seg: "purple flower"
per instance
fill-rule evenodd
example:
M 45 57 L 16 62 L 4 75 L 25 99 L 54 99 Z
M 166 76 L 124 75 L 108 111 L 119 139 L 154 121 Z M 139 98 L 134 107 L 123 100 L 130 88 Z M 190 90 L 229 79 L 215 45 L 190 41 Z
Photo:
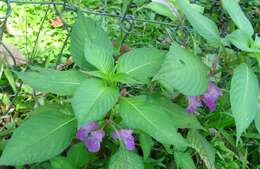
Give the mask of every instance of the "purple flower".
M 208 86 L 208 90 L 201 96 L 188 96 L 188 100 L 189 104 L 187 108 L 187 111 L 191 113 L 195 112 L 197 109 L 197 108 L 202 106 L 202 102 L 208 107 L 211 112 L 215 111 L 216 110 L 216 106 L 218 98 L 222 95 L 221 89 L 217 87 L 214 83 L 210 82 Z
M 105 132 L 102 130 L 99 130 L 91 132 L 91 136 L 89 136 L 86 140 L 85 138 L 84 142 L 86 146 L 90 152 L 98 152 L 100 149 L 100 143 L 101 143 L 104 136 L 105 136 Z
M 200 98 L 201 97 L 195 96 L 188 96 L 188 100 L 189 104 L 187 108 L 187 111 L 191 113 L 194 113 L 197 109 L 197 108 L 202 106 L 202 104 Z
M 218 103 L 216 103 L 218 99 L 222 94 L 221 90 L 213 83 L 211 81 L 208 86 L 208 88 L 207 92 L 204 93 L 202 97 L 202 100 L 209 109 L 212 112 L 216 110 L 216 104 Z
M 116 140 L 117 139 L 121 139 L 128 150 L 134 150 L 135 148 L 135 142 L 134 138 L 132 134 L 133 134 L 133 131 L 131 130 L 126 129 L 122 129 L 117 131 L 116 131 L 112 133 L 112 138 Z
M 77 131 L 76 138 L 84 142 L 86 147 L 87 147 L 88 151 L 93 152 L 98 152 L 100 149 L 100 144 L 102 141 L 102 140 L 105 135 L 105 133 L 102 129 L 98 130 L 99 126 L 97 122 L 91 122 L 89 123 L 88 123 L 83 126 Z

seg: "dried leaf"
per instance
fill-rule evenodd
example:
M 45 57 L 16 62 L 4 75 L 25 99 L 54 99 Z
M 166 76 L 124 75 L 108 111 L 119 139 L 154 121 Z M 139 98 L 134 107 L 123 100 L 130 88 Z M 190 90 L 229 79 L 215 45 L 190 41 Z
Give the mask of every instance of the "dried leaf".
M 27 64 L 27 62 L 21 51 L 14 45 L 12 44 L 6 44 L 5 43 L 5 47 L 2 44 L 1 46 L 0 44 L 0 61 L 2 61 L 6 58 L 5 57 L 7 58 L 7 62 L 8 64 L 13 66 L 14 65 L 15 65 L 14 61 L 15 59 L 16 65 L 22 65 Z M 5 49 L 5 48 L 6 47 L 8 50 Z M 11 53 L 12 55 L 9 54 Z
M 56 18 L 50 21 L 52 27 L 57 28 L 63 26 L 63 22 L 61 18 L 60 17 L 56 17 Z

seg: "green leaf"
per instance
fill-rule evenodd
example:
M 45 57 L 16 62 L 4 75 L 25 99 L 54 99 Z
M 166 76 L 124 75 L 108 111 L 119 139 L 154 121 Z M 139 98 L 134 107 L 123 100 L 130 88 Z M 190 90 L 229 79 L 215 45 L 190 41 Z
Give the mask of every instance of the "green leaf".
M 145 84 L 145 82 L 143 82 L 136 80 L 132 77 L 129 75 L 125 73 L 117 73 L 116 75 L 115 73 L 114 80 L 114 81 L 123 83 L 132 85 L 137 84 Z
M 108 169 L 144 169 L 144 165 L 141 157 L 134 153 L 135 152 L 130 152 L 125 149 L 122 147 L 120 147 L 118 151 L 111 157 L 111 160 L 110 160 Z
M 168 114 L 160 107 L 154 104 L 147 102 L 147 96 L 137 96 L 139 97 L 126 98 L 122 98 L 120 102 L 120 106 L 119 111 L 121 114 L 124 123 L 130 128 L 138 129 L 143 131 L 151 136 L 161 143 L 164 144 L 174 145 L 182 147 L 186 147 L 188 145 L 186 141 L 182 136 L 182 135 L 178 133 Z
M 75 169 L 81 168 L 87 165 L 90 160 L 92 159 L 91 155 L 86 149 L 85 145 L 83 143 L 79 143 L 74 145 L 72 145 L 74 146 L 70 148 L 67 154 L 67 158 Z
M 107 73 L 113 70 L 114 64 L 114 60 L 112 56 L 113 52 L 113 48 L 112 43 L 108 37 L 107 33 L 100 27 L 100 24 L 86 17 L 80 12 L 78 18 L 72 29 L 72 34 L 71 32 L 72 40 L 72 54 L 76 64 L 77 64 L 84 68 L 92 70 L 93 66 L 100 70 L 104 73 Z M 91 64 L 92 66 L 88 65 Z
M 3 69 L 6 79 L 8 80 L 9 84 L 12 88 L 13 92 L 16 93 L 17 92 L 16 85 L 14 78 L 12 73 L 8 67 L 6 67 Z
M 215 150 L 213 146 L 196 130 L 192 129 L 193 130 L 190 130 L 187 136 L 187 138 L 190 143 L 192 147 L 193 148 L 198 152 L 201 158 L 207 167 L 209 169 L 215 169 Z
M 251 49 L 250 46 L 252 41 L 253 41 L 251 37 L 244 32 L 243 30 L 239 29 L 233 32 L 229 35 L 227 37 L 230 42 L 239 49 L 244 50 L 242 51 L 253 52 L 255 51 L 255 49 Z
M 245 32 L 250 36 L 252 36 L 254 33 L 254 31 L 252 26 L 250 22 L 245 15 L 239 5 L 237 0 L 221 0 L 223 7 L 228 13 L 232 19 L 239 29 L 243 30 Z
M 159 70 L 162 63 L 163 63 L 166 54 L 165 51 L 160 50 L 153 48 L 138 48 L 140 49 L 135 49 L 121 56 L 118 62 L 118 73 L 123 73 L 129 75 L 136 80 L 145 83 L 149 82 L 149 78 L 153 77 Z
M 195 96 L 200 95 L 207 90 L 208 82 L 208 69 L 206 65 L 202 63 L 199 57 L 194 55 L 175 43 L 171 47 L 169 53 L 168 53 L 164 63 L 163 62 L 162 67 L 159 72 L 154 79 L 157 80 L 171 88 L 171 90 L 177 89 L 180 92 L 186 95 Z
M 87 62 L 84 56 L 84 47 L 85 43 L 84 43 L 86 38 L 92 36 L 92 31 L 94 30 L 95 32 L 96 28 L 96 22 L 86 17 L 81 13 L 78 13 L 78 17 L 72 28 L 71 37 L 71 49 L 73 60 L 76 64 L 80 66 L 82 69 L 91 70 L 95 69 L 91 64 Z
M 260 133 L 260 91 L 258 94 L 257 102 L 258 110 L 256 114 L 255 121 L 255 125 L 259 133 Z
M 140 135 L 139 142 L 140 140 L 140 145 L 142 149 L 143 153 L 143 157 L 145 160 L 148 159 L 149 156 L 151 152 L 152 148 L 154 144 L 152 137 L 151 137 L 148 135 L 144 133 L 141 133 Z
M 34 169 L 52 169 L 51 164 L 50 165 L 49 161 L 45 162 L 39 164 L 39 163 L 32 167 Z M 16 167 L 16 169 L 17 169 L 17 168 Z
M 76 121 L 74 116 L 72 116 L 70 111 L 66 107 L 56 106 L 46 106 L 40 108 L 36 110 L 36 114 L 32 115 L 29 119 L 22 123 L 21 126 L 16 129 L 11 138 L 8 142 L 0 159 L 0 165 L 19 165 L 30 164 L 44 161 L 50 159 L 59 154 L 69 145 L 76 132 Z
M 37 71 L 17 72 L 16 73 L 21 80 L 25 83 L 29 85 L 33 88 L 40 91 L 45 92 L 49 92 L 54 93 L 60 95 L 72 95 L 78 87 L 79 87 L 81 82 L 85 80 L 88 77 L 82 73 L 74 71 L 61 71 L 51 70 L 47 69 L 37 68 Z
M 187 152 L 174 151 L 174 158 L 178 168 L 185 169 L 196 169 L 196 167 L 193 161 L 191 154 Z
M 241 135 L 255 118 L 257 110 L 258 110 L 257 105 L 257 95 L 259 90 L 258 81 L 256 76 L 252 70 L 244 63 L 243 63 L 235 69 L 234 74 L 231 81 L 230 97 L 231 107 L 232 113 L 235 119 L 237 131 L 237 142 Z
M 185 0 L 176 0 L 175 2 L 177 7 L 186 17 L 192 26 L 201 36 L 207 40 L 209 44 L 215 47 L 221 46 L 222 44 L 217 26 L 214 22 L 194 9 L 190 3 L 189 5 L 189 2 Z
M 114 60 L 112 55 L 113 53 L 113 47 L 111 42 L 108 38 L 106 33 L 102 30 L 99 30 L 99 32 L 92 32 L 97 34 L 96 35 L 96 36 L 91 38 L 87 38 L 85 39 L 84 54 L 86 60 L 98 69 L 104 73 L 108 73 L 112 71 L 113 71 L 114 65 Z M 99 29 L 97 28 L 96 28 L 97 30 Z
M 176 8 L 174 7 L 172 3 L 166 1 L 162 2 L 153 1 L 149 3 L 150 4 L 145 5 L 145 8 L 151 9 L 153 11 L 159 14 L 160 15 L 165 16 L 173 20 L 175 20 L 178 16 L 179 18 L 179 15 Z
M 151 97 L 150 96 L 149 100 L 151 103 L 152 104 L 157 104 L 158 106 L 162 106 L 165 111 L 169 114 L 170 118 L 170 121 L 171 119 L 173 123 L 176 128 L 188 128 L 199 129 L 203 129 L 203 128 L 200 123 L 196 118 L 195 116 L 188 113 L 187 112 L 187 111 L 178 105 L 174 103 L 173 103 L 168 99 L 163 96 L 159 95 L 155 95 Z
M 72 104 L 75 114 L 76 117 L 78 121 L 78 125 L 81 126 L 88 122 L 102 119 L 105 115 L 115 104 L 119 96 L 119 92 L 118 88 L 111 86 L 107 86 L 102 80 L 96 79 L 88 79 L 82 83 L 75 93 L 75 94 L 72 100 Z
M 51 163 L 52 169 L 77 169 L 75 168 L 74 168 L 70 162 L 71 161 L 68 161 L 66 157 L 61 156 L 57 156 L 59 157 L 56 157 L 50 161 Z

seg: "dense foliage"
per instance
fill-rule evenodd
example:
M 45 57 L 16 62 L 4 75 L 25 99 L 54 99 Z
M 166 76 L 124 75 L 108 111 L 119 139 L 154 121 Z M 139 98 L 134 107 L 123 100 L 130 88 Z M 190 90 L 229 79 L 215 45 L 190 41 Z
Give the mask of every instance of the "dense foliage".
M 28 165 L 32 168 L 61 169 L 103 168 L 114 169 L 140 169 L 179 168 L 183 169 L 206 168 L 210 169 L 221 168 L 260 168 L 260 125 L 259 92 L 260 39 L 236 0 L 221 0 L 223 11 L 230 16 L 230 21 L 233 25 L 226 35 L 220 34 L 223 30 L 209 17 L 203 14 L 204 10 L 202 6 L 183 0 L 175 0 L 171 2 L 166 0 L 155 0 L 143 6 L 174 22 L 181 23 L 185 17 L 194 32 L 190 36 L 190 43 L 180 43 L 173 40 L 168 47 L 137 46 L 126 52 L 120 52 L 123 42 L 119 45 L 114 45 L 108 34 L 102 27 L 100 22 L 78 11 L 76 20 L 72 27 L 71 38 L 71 54 L 75 65 L 65 70 L 48 69 L 37 66 L 30 66 L 29 70 L 23 71 L 14 70 L 14 74 L 27 85 L 40 92 L 53 94 L 46 95 L 48 101 L 34 109 L 30 114 L 14 131 L 6 143 L 0 159 L 0 165 L 7 166 L 21 166 Z M 180 32 L 180 38 L 185 38 L 184 32 Z

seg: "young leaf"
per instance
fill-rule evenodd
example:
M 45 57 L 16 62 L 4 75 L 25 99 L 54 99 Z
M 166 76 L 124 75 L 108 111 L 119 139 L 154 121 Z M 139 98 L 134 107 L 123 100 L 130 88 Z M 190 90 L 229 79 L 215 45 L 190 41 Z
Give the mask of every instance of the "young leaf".
M 176 128 L 188 128 L 197 129 L 201 129 L 203 128 L 200 123 L 196 118 L 195 116 L 188 113 L 187 112 L 187 111 L 178 105 L 174 103 L 173 103 L 168 99 L 160 95 L 155 95 L 151 97 L 150 96 L 149 101 L 153 104 L 158 104 L 158 106 L 162 106 L 165 111 L 169 114 L 169 116 L 173 123 Z
M 60 95 L 72 95 L 75 91 L 80 85 L 80 83 L 86 79 L 88 77 L 82 73 L 74 71 L 60 71 L 37 68 L 37 71 L 17 72 L 16 73 L 21 80 L 25 83 L 29 85 L 33 88 L 40 91 L 54 93 Z
M 196 167 L 194 163 L 191 155 L 189 154 L 191 153 L 186 152 L 174 151 L 174 158 L 178 168 L 185 169 L 196 169 Z
M 159 81 L 162 83 L 166 83 L 171 89 L 172 90 L 176 89 L 183 94 L 193 96 L 200 95 L 206 91 L 207 90 L 208 82 L 208 69 L 205 64 L 202 63 L 198 56 L 195 56 L 191 53 L 186 50 L 175 43 L 174 43 L 171 47 L 169 52 L 159 72 L 155 77 L 154 79 Z
M 152 148 L 154 144 L 152 137 L 144 133 L 141 133 L 140 135 L 139 142 L 140 140 L 140 145 L 142 149 L 143 153 L 143 156 L 144 160 L 148 159 L 149 156 L 151 152 Z
M 75 118 L 66 108 L 58 106 L 48 106 L 42 107 L 36 110 L 36 114 L 32 116 L 18 127 L 13 134 L 11 139 L 8 141 L 3 153 L 0 159 L 0 165 L 19 165 L 30 164 L 47 160 L 61 153 L 70 143 L 75 134 L 76 130 L 76 122 Z
M 255 118 L 257 110 L 258 110 L 257 105 L 257 95 L 259 90 L 258 81 L 256 76 L 252 70 L 244 63 L 243 63 L 235 69 L 234 74 L 231 81 L 230 97 L 231 107 L 232 113 L 235 119 L 237 131 L 237 142 L 241 135 Z
M 221 0 L 223 7 L 228 13 L 232 19 L 239 29 L 243 30 L 247 35 L 251 36 L 255 33 L 254 32 L 253 28 L 250 22 L 245 15 L 239 5 L 237 0 Z
M 190 130 L 187 136 L 187 138 L 192 147 L 193 148 L 198 152 L 201 158 L 207 167 L 209 169 L 215 169 L 215 150 L 213 146 L 196 130 L 192 129 L 193 130 Z
M 92 36 L 92 32 L 95 31 L 96 31 L 96 23 L 92 20 L 86 17 L 81 13 L 78 13 L 78 17 L 72 28 L 71 37 L 71 49 L 73 60 L 76 64 L 80 66 L 82 69 L 91 70 L 95 69 L 91 64 L 87 62 L 84 56 L 84 49 L 85 43 L 84 43 L 86 38 Z
M 94 35 L 91 36 L 85 39 L 84 52 L 85 59 L 91 64 L 104 73 L 108 73 L 112 71 L 114 67 L 114 60 L 112 55 L 113 53 L 113 48 L 112 44 L 107 35 L 105 31 L 98 27 L 97 22 L 95 30 L 92 30 Z
M 127 98 L 123 98 L 120 102 L 120 106 L 119 111 L 123 119 L 123 122 L 130 128 L 139 129 L 143 131 L 151 136 L 161 143 L 164 144 L 174 145 L 182 147 L 186 147 L 188 145 L 186 141 L 177 131 L 168 114 L 164 110 L 163 108 L 159 106 L 151 103 L 147 102 L 147 96 L 139 96 L 137 97 Z
M 140 48 L 131 51 L 127 53 L 120 57 L 118 64 L 118 70 L 117 68 L 118 73 L 122 73 L 126 74 L 130 76 L 136 80 L 141 82 L 146 83 L 150 80 L 148 79 L 152 77 L 159 71 L 161 65 L 165 58 L 166 53 L 164 51 L 153 48 Z
M 255 50 L 250 48 L 250 45 L 252 41 L 253 41 L 251 37 L 246 34 L 243 30 L 239 29 L 233 32 L 229 35 L 227 37 L 230 42 L 239 49 L 243 50 L 241 51 L 254 52 Z
M 85 145 L 83 143 L 80 143 L 73 145 L 69 150 L 67 154 L 67 161 L 71 161 L 70 162 L 75 169 L 81 168 L 87 165 L 90 160 L 92 159 L 91 155 L 86 149 Z
M 205 16 L 201 14 L 190 5 L 192 4 L 189 4 L 189 1 L 183 0 L 176 0 L 175 3 L 178 9 L 182 12 L 183 12 L 186 17 L 192 26 L 201 36 L 207 40 L 209 44 L 215 47 L 222 45 L 222 43 L 220 38 L 218 29 L 215 23 L 211 20 Z
M 112 43 L 108 37 L 107 33 L 100 27 L 100 24 L 86 17 L 81 13 L 80 12 L 77 21 L 73 27 L 72 32 L 72 54 L 76 64 L 78 64 L 84 68 L 91 69 L 87 63 L 89 63 L 104 73 L 107 73 L 113 70 L 114 64 L 114 60 L 112 55 L 113 53 L 113 48 Z
M 114 64 L 114 60 L 112 56 L 113 52 L 113 48 L 112 43 L 109 39 L 107 33 L 102 29 L 98 23 L 86 17 L 80 12 L 78 18 L 72 29 L 71 38 L 72 36 L 72 53 L 75 63 L 79 65 L 83 68 L 89 69 L 93 69 L 93 66 L 100 70 L 104 73 L 108 73 L 109 71 L 113 70 Z
M 82 83 L 75 93 L 74 98 L 73 96 L 72 103 L 73 109 L 75 113 L 76 119 L 77 117 L 79 127 L 88 122 L 102 119 L 105 115 L 113 106 L 116 102 L 118 97 L 119 97 L 119 91 L 116 87 L 108 86 L 102 80 L 96 79 L 88 79 Z
M 75 168 L 74 168 L 70 162 L 71 161 L 68 161 L 66 157 L 61 156 L 57 156 L 59 157 L 56 157 L 50 161 L 51 163 L 52 169 L 77 169 Z
M 130 152 L 125 149 L 122 147 L 120 147 L 118 151 L 111 157 L 111 160 L 110 160 L 108 169 L 144 169 L 144 166 L 142 158 L 133 152 Z

